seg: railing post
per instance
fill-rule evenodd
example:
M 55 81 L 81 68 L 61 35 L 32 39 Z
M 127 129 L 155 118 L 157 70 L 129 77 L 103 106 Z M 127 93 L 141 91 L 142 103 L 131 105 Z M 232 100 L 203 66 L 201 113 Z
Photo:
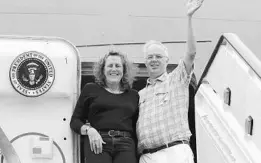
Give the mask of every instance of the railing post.
M 0 150 L 1 150 L 0 154 L 4 156 L 4 159 L 6 159 L 8 163 L 21 163 L 19 158 L 15 150 L 5 134 L 1 127 L 0 128 Z M 1 156 L 0 160 L 2 158 Z

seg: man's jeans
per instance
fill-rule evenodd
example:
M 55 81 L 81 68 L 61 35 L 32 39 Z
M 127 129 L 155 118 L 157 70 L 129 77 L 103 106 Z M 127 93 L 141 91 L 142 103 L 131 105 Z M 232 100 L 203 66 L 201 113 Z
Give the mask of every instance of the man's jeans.
M 136 147 L 135 143 L 133 139 L 129 137 L 111 137 L 108 135 L 101 135 L 103 140 L 107 144 L 103 144 L 103 149 L 102 153 L 98 154 L 96 154 L 90 150 L 90 145 L 88 136 L 84 136 L 84 145 L 85 163 L 137 163 L 136 148 Z

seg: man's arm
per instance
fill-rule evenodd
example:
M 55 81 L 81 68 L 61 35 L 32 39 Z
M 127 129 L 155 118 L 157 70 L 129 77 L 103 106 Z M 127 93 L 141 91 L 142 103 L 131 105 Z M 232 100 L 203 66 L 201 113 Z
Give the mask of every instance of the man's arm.
M 188 22 L 187 22 L 188 27 L 187 36 L 187 51 L 184 58 L 184 61 L 187 73 L 190 74 L 194 61 L 196 53 L 196 41 L 193 33 L 192 22 L 192 17 L 196 10 L 197 11 L 199 9 L 203 2 L 203 0 L 188 0 L 187 5 L 187 18 Z

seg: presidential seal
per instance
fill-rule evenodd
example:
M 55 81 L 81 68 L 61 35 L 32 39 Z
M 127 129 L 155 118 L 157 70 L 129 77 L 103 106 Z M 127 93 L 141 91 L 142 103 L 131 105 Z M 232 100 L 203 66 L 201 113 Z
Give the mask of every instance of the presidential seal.
M 10 69 L 10 80 L 12 85 L 16 91 L 25 96 L 30 97 L 36 97 L 41 95 L 47 92 L 51 87 L 54 81 L 55 77 L 55 72 L 54 67 L 50 59 L 42 53 L 34 51 L 28 51 L 30 52 L 25 52 L 19 55 L 13 62 Z

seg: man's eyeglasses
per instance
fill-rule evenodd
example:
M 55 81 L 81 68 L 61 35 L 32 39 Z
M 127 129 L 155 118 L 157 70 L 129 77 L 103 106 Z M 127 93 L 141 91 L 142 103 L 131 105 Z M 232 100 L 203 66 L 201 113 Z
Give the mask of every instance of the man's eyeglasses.
M 156 60 L 160 60 L 164 58 L 165 57 L 167 57 L 159 54 L 152 54 L 154 55 L 149 55 L 145 58 L 148 60 L 152 60 L 155 59 Z

